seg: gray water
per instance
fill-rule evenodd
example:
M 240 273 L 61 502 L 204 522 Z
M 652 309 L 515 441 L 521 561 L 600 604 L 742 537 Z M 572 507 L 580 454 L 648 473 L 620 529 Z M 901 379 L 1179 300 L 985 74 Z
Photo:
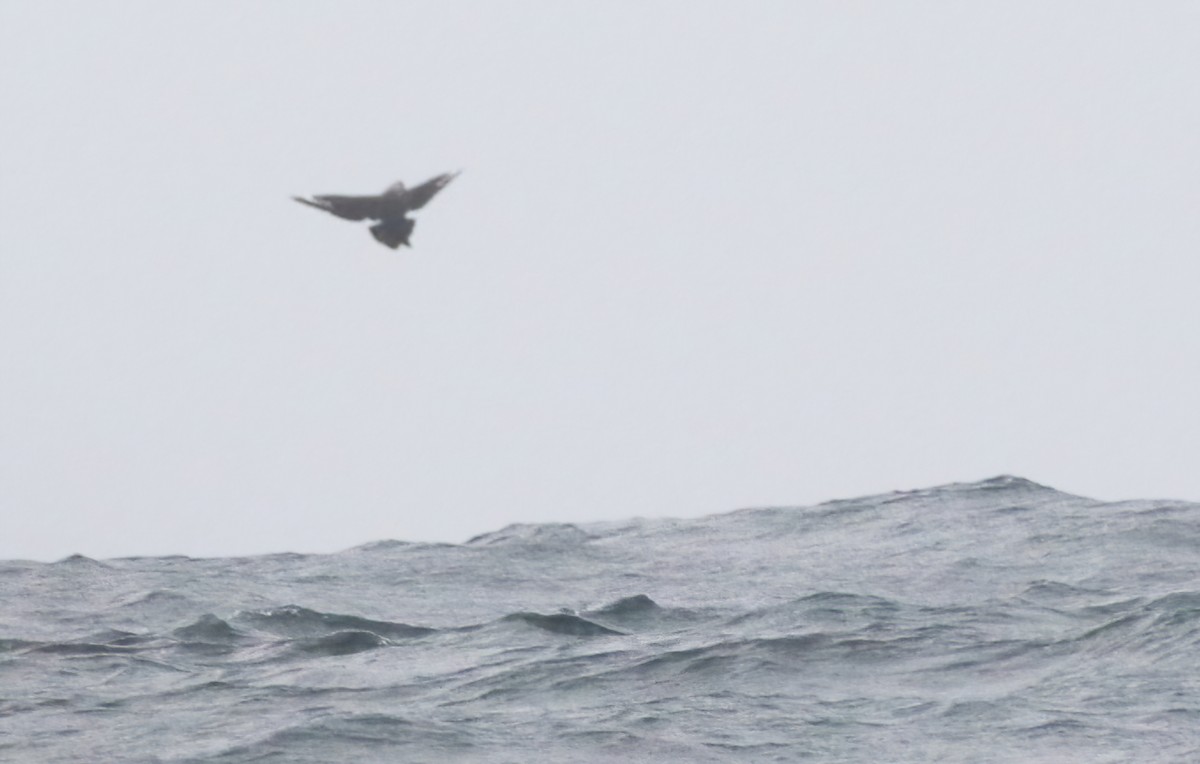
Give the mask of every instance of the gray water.
M 693 520 L 645 520 L 587 525 L 517 525 L 455 545 L 378 542 L 334 554 L 208 559 L 171 557 L 94 560 L 77 555 L 55 563 L 0 562 L 0 762 L 1061 762 L 1200 761 L 1200 505 L 1173 501 L 1097 502 L 1009 476 L 990 480 L 795 508 L 750 509 Z

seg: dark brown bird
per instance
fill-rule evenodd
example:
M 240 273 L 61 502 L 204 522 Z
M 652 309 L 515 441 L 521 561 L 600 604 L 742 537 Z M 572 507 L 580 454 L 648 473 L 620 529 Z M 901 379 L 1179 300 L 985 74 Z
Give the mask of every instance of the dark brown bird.
M 397 182 L 388 187 L 382 194 L 374 196 L 315 195 L 311 198 L 291 197 L 298 202 L 327 212 L 341 218 L 353 221 L 370 220 L 379 221 L 369 229 L 376 240 L 395 250 L 401 245 L 411 246 L 409 239 L 416 222 L 407 216 L 409 212 L 420 209 L 460 173 L 454 172 L 439 175 L 409 190 L 402 182 Z

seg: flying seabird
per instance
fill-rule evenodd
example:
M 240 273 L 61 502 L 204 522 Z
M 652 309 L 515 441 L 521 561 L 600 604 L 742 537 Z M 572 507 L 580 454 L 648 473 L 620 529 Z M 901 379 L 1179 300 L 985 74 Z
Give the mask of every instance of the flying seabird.
M 346 220 L 359 221 L 366 219 L 379 221 L 369 229 L 376 240 L 395 250 L 402 244 L 411 247 L 409 239 L 416 222 L 407 217 L 408 213 L 421 208 L 460 173 L 442 173 L 409 190 L 402 182 L 397 182 L 388 187 L 382 194 L 373 196 L 315 195 L 310 199 L 296 196 L 292 198 L 300 203 L 323 210 Z

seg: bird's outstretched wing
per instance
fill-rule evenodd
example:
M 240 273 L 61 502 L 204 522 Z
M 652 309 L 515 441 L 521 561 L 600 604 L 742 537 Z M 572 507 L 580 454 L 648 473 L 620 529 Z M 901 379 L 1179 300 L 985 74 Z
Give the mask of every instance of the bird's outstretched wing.
M 419 209 L 429 202 L 435 195 L 461 173 L 460 172 L 444 173 L 406 191 L 404 198 L 405 206 L 410 210 Z
M 359 221 L 367 219 L 378 220 L 383 217 L 383 206 L 381 196 L 314 195 L 312 199 L 308 199 L 301 197 L 291 197 L 296 201 L 327 212 L 343 219 L 354 221 Z

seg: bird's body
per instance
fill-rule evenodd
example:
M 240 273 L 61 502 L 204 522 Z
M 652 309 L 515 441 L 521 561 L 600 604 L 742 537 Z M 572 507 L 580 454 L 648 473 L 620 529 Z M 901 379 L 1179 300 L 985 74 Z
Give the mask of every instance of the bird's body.
M 402 182 L 395 182 L 381 194 L 375 196 L 315 195 L 311 198 L 293 197 L 296 201 L 351 221 L 373 220 L 379 222 L 369 228 L 372 234 L 380 243 L 393 249 L 402 245 L 411 246 L 409 239 L 416 223 L 407 214 L 421 208 L 435 195 L 460 173 L 443 173 L 409 190 Z

